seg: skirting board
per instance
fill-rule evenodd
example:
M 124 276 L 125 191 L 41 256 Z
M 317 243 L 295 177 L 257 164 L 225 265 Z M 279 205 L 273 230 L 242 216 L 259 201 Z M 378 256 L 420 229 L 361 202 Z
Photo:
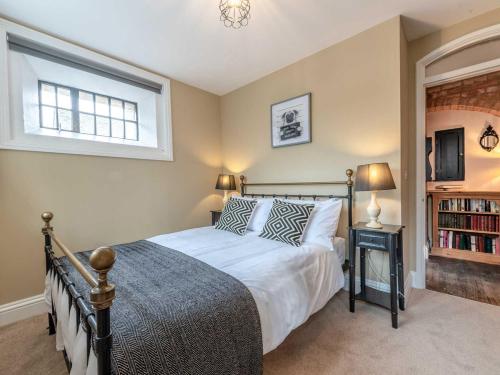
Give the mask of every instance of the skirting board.
M 405 283 L 405 292 L 404 290 L 405 298 L 405 308 L 408 304 L 413 286 L 414 271 L 410 271 L 407 276 Z M 385 292 L 390 293 L 390 285 L 386 283 L 372 280 L 370 279 L 366 279 L 366 285 L 371 288 Z M 349 273 L 348 271 L 344 273 L 345 283 L 344 290 L 349 291 Z M 360 278 L 356 275 L 355 282 L 355 292 L 359 293 L 361 289 L 360 284 Z
M 41 314 L 46 313 L 48 309 L 44 299 L 44 295 L 40 294 L 35 296 L 12 302 L 4 305 L 0 305 L 0 327 Z

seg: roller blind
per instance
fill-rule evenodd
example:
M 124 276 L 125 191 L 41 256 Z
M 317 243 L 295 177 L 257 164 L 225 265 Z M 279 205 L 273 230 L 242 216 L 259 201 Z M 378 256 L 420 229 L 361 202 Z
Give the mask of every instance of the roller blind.
M 162 85 L 158 83 L 127 73 L 73 54 L 21 37 L 7 32 L 7 40 L 9 49 L 57 63 L 104 77 L 128 84 L 160 94 L 162 93 Z

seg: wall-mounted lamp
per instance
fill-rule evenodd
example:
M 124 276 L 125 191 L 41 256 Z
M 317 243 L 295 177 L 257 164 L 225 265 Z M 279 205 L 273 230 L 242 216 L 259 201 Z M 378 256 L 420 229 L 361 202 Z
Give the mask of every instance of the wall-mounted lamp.
M 491 124 L 487 122 L 487 126 L 486 129 L 481 136 L 479 142 L 482 148 L 487 151 L 490 152 L 498 145 L 499 141 L 499 137 L 495 130 L 493 128 Z

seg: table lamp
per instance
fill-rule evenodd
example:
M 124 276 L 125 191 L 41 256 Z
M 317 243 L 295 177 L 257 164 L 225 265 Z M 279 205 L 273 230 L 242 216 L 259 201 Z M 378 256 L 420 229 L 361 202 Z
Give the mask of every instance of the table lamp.
M 384 226 L 378 220 L 381 210 L 376 198 L 376 192 L 383 190 L 391 190 L 396 188 L 388 163 L 371 163 L 373 164 L 360 165 L 357 167 L 357 171 L 355 183 L 355 191 L 371 191 L 371 200 L 369 206 L 367 207 L 367 211 L 370 221 L 365 225 L 368 227 L 378 229 L 382 228 Z
M 225 206 L 229 198 L 228 195 L 228 191 L 232 191 L 236 190 L 236 186 L 235 179 L 234 175 L 219 174 L 216 185 L 215 189 L 224 191 L 224 196 L 223 200 L 224 206 Z

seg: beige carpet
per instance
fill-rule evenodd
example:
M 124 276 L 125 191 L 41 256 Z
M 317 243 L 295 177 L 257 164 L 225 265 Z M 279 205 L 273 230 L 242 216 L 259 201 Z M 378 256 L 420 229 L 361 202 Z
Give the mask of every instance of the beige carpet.
M 500 307 L 426 290 L 414 290 L 411 295 L 409 309 L 400 315 L 400 328 L 394 331 L 390 324 L 390 313 L 384 309 L 359 302 L 355 314 L 348 313 L 348 295 L 343 292 L 334 297 L 328 305 L 297 330 L 276 350 L 265 356 L 265 375 L 295 375 L 312 374 L 317 375 L 350 374 L 485 374 L 500 375 Z M 62 355 L 54 351 L 54 338 L 46 336 L 46 320 L 45 315 L 21 322 L 0 329 L 0 374 L 66 374 Z

